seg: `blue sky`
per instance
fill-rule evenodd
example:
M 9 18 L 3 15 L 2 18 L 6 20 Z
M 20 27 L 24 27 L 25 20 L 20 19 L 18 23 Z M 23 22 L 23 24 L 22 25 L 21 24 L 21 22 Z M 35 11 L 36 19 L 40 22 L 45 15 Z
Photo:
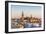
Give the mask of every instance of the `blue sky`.
M 21 17 L 22 11 L 24 13 L 24 17 L 29 16 L 30 18 L 30 14 L 31 15 L 35 17 L 39 17 L 40 19 L 41 15 L 41 6 L 31 6 L 19 5 L 11 5 L 12 17 Z

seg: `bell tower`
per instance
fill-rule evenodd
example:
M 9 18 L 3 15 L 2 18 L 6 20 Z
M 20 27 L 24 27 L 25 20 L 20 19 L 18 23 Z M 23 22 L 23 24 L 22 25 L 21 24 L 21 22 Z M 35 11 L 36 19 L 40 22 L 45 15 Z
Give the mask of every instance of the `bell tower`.
M 22 17 L 24 17 L 24 14 L 22 10 Z
M 22 22 L 24 19 L 24 14 L 22 10 Z

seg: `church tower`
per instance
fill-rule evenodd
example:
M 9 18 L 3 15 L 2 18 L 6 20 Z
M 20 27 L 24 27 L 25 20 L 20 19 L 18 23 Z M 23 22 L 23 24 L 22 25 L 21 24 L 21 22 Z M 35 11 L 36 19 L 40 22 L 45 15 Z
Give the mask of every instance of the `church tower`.
M 22 22 L 24 19 L 24 14 L 22 10 Z
M 32 19 L 32 15 L 31 13 L 31 17 Z
M 22 10 L 22 17 L 24 17 L 24 14 Z

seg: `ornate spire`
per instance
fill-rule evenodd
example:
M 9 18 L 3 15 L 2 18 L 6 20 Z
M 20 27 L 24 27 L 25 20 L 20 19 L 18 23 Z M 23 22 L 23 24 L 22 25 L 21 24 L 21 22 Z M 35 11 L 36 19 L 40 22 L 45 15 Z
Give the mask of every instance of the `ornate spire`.
M 24 14 L 22 10 L 22 23 L 24 19 Z
M 22 18 L 24 15 L 23 10 L 22 12 Z
M 32 15 L 31 13 L 31 17 L 32 19 Z

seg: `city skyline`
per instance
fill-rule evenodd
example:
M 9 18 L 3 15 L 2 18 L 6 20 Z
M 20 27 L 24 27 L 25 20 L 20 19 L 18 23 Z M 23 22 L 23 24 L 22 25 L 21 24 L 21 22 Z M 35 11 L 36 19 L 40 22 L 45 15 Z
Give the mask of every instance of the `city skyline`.
M 16 5 L 11 5 L 12 17 L 13 19 L 13 17 L 17 17 L 17 18 L 21 17 L 23 11 L 24 15 L 24 17 L 28 16 L 29 18 L 31 14 L 32 16 L 41 18 L 41 6 L 28 6 Z

